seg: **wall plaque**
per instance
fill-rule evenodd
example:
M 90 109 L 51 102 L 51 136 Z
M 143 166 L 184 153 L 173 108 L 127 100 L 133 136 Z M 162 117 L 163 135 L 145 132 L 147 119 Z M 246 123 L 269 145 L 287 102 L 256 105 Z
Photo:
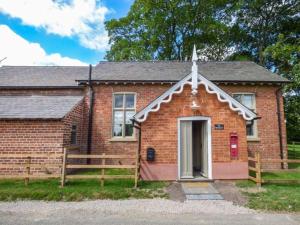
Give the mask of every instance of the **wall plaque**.
M 215 125 L 215 130 L 224 130 L 224 124 L 215 124 L 214 127 Z

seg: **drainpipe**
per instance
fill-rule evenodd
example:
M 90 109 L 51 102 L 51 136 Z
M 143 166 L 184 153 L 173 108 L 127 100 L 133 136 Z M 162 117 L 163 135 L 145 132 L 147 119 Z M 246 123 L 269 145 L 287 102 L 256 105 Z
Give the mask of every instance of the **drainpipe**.
M 277 110 L 277 116 L 278 122 L 279 136 L 280 152 L 280 156 L 282 160 L 284 157 L 283 145 L 282 136 L 282 128 L 281 117 L 282 117 L 280 109 L 280 102 L 281 96 L 282 86 L 276 90 L 276 94 Z M 284 168 L 284 163 L 281 163 L 281 166 L 283 170 Z
M 138 144 L 138 163 L 139 165 L 138 170 L 138 174 L 140 174 L 140 163 L 141 155 L 140 157 L 141 153 L 141 137 L 142 133 L 141 128 L 141 123 L 140 123 L 134 119 L 131 119 L 133 127 L 137 129 L 139 131 Z
M 88 124 L 88 129 L 87 146 L 87 154 L 91 154 L 92 136 L 92 130 L 93 114 L 94 92 L 92 84 L 92 65 L 89 65 L 89 78 L 88 82 L 89 92 L 89 107 Z M 89 164 L 91 163 L 91 159 L 87 159 L 87 163 Z

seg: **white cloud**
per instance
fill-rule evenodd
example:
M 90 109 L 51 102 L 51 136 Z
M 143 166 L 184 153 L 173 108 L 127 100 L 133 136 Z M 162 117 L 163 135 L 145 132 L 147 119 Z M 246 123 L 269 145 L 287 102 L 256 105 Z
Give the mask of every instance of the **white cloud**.
M 100 50 L 104 50 L 108 48 L 108 34 L 104 26 L 105 15 L 108 13 L 108 9 L 97 0 L 70 0 L 66 1 L 60 0 L 0 0 L 0 12 L 14 18 L 19 18 L 23 24 L 32 26 L 43 29 L 48 33 L 54 34 L 65 37 L 77 37 L 81 45 L 87 48 Z
M 26 40 L 11 30 L 8 26 L 4 25 L 0 25 L 0 60 L 7 57 L 0 65 L 66 65 L 70 65 L 81 66 L 86 64 L 76 59 L 61 56 L 59 53 L 47 54 L 43 48 L 37 43 L 32 43 Z

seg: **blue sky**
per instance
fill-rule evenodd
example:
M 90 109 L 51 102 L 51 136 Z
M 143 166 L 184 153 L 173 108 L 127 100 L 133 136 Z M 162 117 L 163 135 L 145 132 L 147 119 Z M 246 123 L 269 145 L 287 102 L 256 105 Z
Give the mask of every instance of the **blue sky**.
M 94 64 L 103 59 L 105 52 L 109 47 L 107 34 L 104 27 L 104 22 L 112 18 L 119 18 L 125 16 L 129 10 L 133 0 L 56 0 L 39 0 L 39 6 L 35 0 L 0 0 L 0 60 L 5 57 L 8 58 L 2 62 L 2 65 L 21 65 L 25 64 L 40 65 L 72 65 L 87 64 L 91 63 Z M 34 58 L 31 61 L 30 57 Z

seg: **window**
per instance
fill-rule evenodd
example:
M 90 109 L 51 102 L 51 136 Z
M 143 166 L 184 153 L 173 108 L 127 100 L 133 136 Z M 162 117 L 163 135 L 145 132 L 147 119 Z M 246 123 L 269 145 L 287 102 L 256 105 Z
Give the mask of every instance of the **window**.
M 118 137 L 122 138 L 127 137 L 133 137 L 134 133 L 131 119 L 132 119 L 135 113 L 135 94 L 133 93 L 115 93 L 113 97 L 113 129 L 112 134 L 113 132 L 113 137 Z
M 256 110 L 255 94 L 249 93 L 237 93 L 232 96 L 238 101 L 248 108 L 255 112 Z M 248 137 L 256 138 L 257 136 L 257 121 L 255 120 L 253 121 L 248 121 L 246 124 L 246 132 Z
M 76 145 L 77 143 L 77 125 L 72 125 L 71 130 L 71 145 Z

